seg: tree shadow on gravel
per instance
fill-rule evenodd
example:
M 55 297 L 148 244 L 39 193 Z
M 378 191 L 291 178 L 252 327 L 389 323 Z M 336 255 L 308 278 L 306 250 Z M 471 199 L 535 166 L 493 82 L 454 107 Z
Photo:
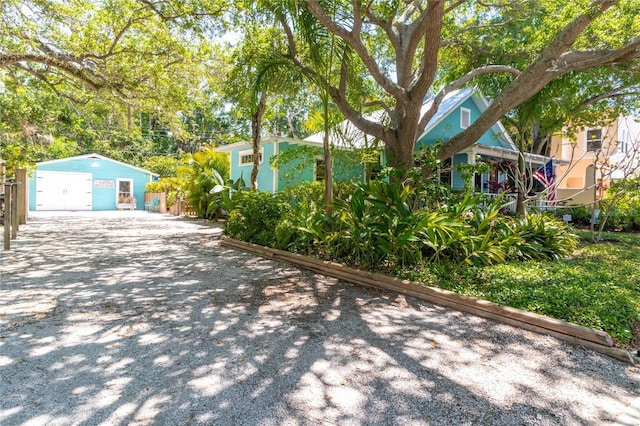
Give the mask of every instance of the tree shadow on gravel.
M 619 362 L 549 338 L 403 296 L 357 287 L 284 264 L 218 246 L 219 230 L 205 223 L 181 220 L 166 221 L 153 216 L 139 220 L 76 221 L 73 234 L 57 229 L 53 218 L 34 225 L 40 232 L 28 231 L 3 258 L 0 295 L 0 378 L 3 396 L 0 400 L 0 424 L 215 424 L 226 425 L 335 424 L 598 424 L 613 418 L 636 388 L 637 371 Z

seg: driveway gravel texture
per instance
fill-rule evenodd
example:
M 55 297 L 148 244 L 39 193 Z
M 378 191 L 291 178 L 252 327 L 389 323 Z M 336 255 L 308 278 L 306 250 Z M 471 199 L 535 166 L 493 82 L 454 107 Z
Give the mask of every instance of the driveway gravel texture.
M 222 227 L 215 223 L 136 211 L 109 212 L 32 212 L 9 251 L 1 254 L 0 309 L 0 425 L 426 425 L 596 425 L 612 423 L 639 396 L 639 368 L 558 340 L 393 293 L 363 288 L 289 265 L 220 246 Z

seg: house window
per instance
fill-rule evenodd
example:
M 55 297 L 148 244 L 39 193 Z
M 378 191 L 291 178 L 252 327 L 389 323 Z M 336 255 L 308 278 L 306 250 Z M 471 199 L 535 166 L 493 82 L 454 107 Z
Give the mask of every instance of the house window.
M 593 129 L 587 130 L 586 137 L 586 148 L 587 152 L 594 152 L 600 150 L 602 147 L 602 129 Z
M 324 181 L 325 179 L 325 163 L 324 159 L 316 159 L 315 170 L 315 180 L 318 181 Z
M 116 202 L 119 204 L 123 204 L 123 203 L 127 204 L 135 202 L 133 191 L 133 179 L 117 179 L 117 187 L 118 189 Z
M 452 158 L 446 158 L 441 164 L 439 168 L 440 182 L 448 185 L 452 185 Z
M 460 109 L 460 126 L 463 130 L 469 127 L 471 123 L 471 113 L 470 109 L 469 109 L 462 107 Z
M 239 152 L 239 155 L 240 165 L 248 165 L 253 164 L 254 160 L 253 150 L 247 150 Z M 259 155 L 259 164 L 262 164 L 263 160 L 263 154 L 264 150 L 265 149 L 261 148 L 258 155 Z
M 630 141 L 631 143 L 629 131 L 627 128 L 621 128 L 620 131 L 618 146 L 618 150 L 616 150 L 620 153 L 626 154 L 629 152 L 630 146 Z
M 366 164 L 366 171 L 368 174 L 368 180 L 374 180 L 378 179 L 383 169 L 382 164 L 383 162 L 381 156 L 383 152 L 379 151 L 376 160 L 378 161 L 364 163 Z

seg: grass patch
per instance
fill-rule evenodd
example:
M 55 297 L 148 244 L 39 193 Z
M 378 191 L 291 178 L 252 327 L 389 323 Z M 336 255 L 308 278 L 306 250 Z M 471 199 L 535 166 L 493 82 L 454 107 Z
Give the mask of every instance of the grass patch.
M 518 308 L 608 332 L 619 347 L 629 347 L 640 344 L 639 336 L 634 336 L 633 332 L 640 320 L 640 234 L 605 233 L 601 242 L 591 243 L 589 233 L 581 233 L 581 247 L 568 259 L 553 261 L 529 261 L 478 267 L 461 268 L 426 265 L 407 270 L 395 271 L 398 276 L 467 295 Z

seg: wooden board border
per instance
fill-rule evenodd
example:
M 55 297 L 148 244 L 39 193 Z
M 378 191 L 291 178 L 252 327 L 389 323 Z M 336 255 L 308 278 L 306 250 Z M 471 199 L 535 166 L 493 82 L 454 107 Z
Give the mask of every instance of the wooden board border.
M 584 346 L 622 361 L 635 364 L 634 358 L 628 351 L 613 347 L 613 340 L 609 334 L 600 330 L 596 330 L 560 320 L 476 298 L 458 294 L 454 292 L 413 282 L 349 267 L 339 263 L 314 258 L 224 237 L 220 243 L 224 246 L 241 250 L 276 260 L 285 261 L 315 272 L 337 278 L 360 285 L 407 295 L 426 301 L 519 327 L 545 335 L 549 335 L 576 345 Z

